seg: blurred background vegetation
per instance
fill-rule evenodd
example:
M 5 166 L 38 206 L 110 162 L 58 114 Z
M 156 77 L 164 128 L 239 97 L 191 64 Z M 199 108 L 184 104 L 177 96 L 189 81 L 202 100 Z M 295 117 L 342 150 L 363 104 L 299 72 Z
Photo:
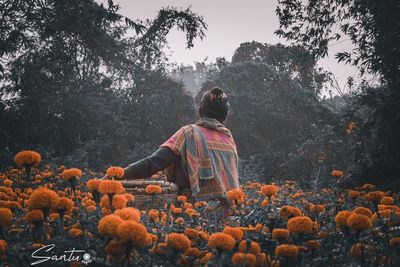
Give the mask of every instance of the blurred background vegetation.
M 258 179 L 280 178 L 285 179 L 307 178 L 313 175 L 317 161 L 323 159 L 327 171 L 337 168 L 345 171 L 347 178 L 343 183 L 380 182 L 390 186 L 398 186 L 400 167 L 400 28 L 400 24 L 395 20 L 400 11 L 399 1 L 346 1 L 336 0 L 314 1 L 279 1 L 277 12 L 281 27 L 275 31 L 277 35 L 289 41 L 290 45 L 245 42 L 240 45 L 231 59 L 219 58 L 214 62 L 195 62 L 194 66 L 174 66 L 163 52 L 169 30 L 176 27 L 187 34 L 187 47 L 191 47 L 195 38 L 204 39 L 207 25 L 202 16 L 187 9 L 163 8 L 154 20 L 140 21 L 118 15 L 119 7 L 111 1 L 104 5 L 91 0 L 50 0 L 20 1 L 2 0 L 0 4 L 0 162 L 2 169 L 12 165 L 13 154 L 24 149 L 34 149 L 41 153 L 46 161 L 64 165 L 101 170 L 110 165 L 125 165 L 148 155 L 179 128 L 196 120 L 196 104 L 202 92 L 218 85 L 228 93 L 232 109 L 227 125 L 232 131 L 238 145 L 243 177 Z M 346 35 L 355 46 L 355 50 L 338 53 L 337 59 L 358 66 L 361 72 L 373 73 L 380 77 L 380 84 L 373 86 L 364 81 L 357 83 L 350 77 L 345 89 L 338 87 L 334 76 L 317 65 L 318 59 L 325 56 L 330 42 L 338 40 Z M 327 97 L 320 92 L 327 87 L 338 92 L 334 97 Z M 136 35 L 127 34 L 132 28 Z M 339 31 L 331 30 L 339 25 Z

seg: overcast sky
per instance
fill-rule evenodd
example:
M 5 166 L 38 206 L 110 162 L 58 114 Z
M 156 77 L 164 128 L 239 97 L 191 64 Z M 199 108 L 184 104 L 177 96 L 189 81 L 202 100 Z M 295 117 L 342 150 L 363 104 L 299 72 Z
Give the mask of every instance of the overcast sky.
M 154 19 L 161 8 L 169 6 L 185 8 L 191 6 L 192 11 L 204 16 L 205 21 L 208 25 L 208 29 L 204 40 L 197 39 L 194 43 L 193 49 L 185 49 L 185 34 L 175 29 L 170 32 L 168 38 L 172 62 L 191 64 L 195 61 L 201 61 L 206 58 L 210 61 L 214 61 L 216 57 L 225 57 L 230 60 L 235 50 L 241 43 L 254 41 L 273 44 L 280 42 L 285 44 L 285 41 L 277 37 L 274 32 L 278 27 L 278 19 L 274 12 L 277 4 L 277 0 L 242 0 L 238 1 L 226 0 L 149 0 L 145 1 L 131 0 L 115 0 L 114 2 L 119 4 L 122 9 L 118 12 L 132 19 Z M 348 50 L 352 45 L 347 41 L 342 41 L 331 46 L 329 50 L 329 57 L 320 61 L 319 65 L 324 68 L 331 71 L 337 78 L 342 87 L 345 83 L 348 76 L 353 76 L 357 79 L 358 72 L 356 68 L 343 63 L 339 63 L 334 59 L 334 55 L 337 51 Z

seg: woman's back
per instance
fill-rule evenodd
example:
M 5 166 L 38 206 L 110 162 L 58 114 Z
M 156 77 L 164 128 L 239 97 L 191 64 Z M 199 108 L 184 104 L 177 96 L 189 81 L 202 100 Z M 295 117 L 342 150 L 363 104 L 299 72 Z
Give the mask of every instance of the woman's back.
M 211 198 L 225 198 L 227 191 L 238 187 L 237 156 L 236 145 L 229 129 L 215 119 L 209 118 L 202 118 L 193 125 L 188 125 L 181 128 L 169 139 L 165 143 L 160 146 L 167 147 L 180 157 L 182 169 L 189 182 L 191 192 L 196 198 L 196 200 L 207 200 Z M 171 181 L 178 180 L 174 177 L 179 170 L 179 166 L 174 166 L 175 173 L 169 173 Z

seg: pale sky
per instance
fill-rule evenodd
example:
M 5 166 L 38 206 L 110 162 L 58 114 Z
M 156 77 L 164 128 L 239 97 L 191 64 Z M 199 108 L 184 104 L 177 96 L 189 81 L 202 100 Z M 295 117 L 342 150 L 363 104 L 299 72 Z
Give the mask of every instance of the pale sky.
M 202 41 L 199 39 L 195 40 L 193 49 L 185 49 L 185 34 L 175 29 L 168 34 L 170 60 L 179 64 L 182 63 L 187 65 L 208 58 L 208 62 L 212 62 L 218 57 L 225 57 L 230 60 L 235 50 L 241 43 L 246 42 L 256 41 L 264 43 L 275 44 L 279 42 L 286 43 L 283 39 L 279 39 L 273 32 L 278 28 L 278 19 L 275 13 L 275 9 L 277 4 L 277 0 L 249 0 L 245 1 L 241 0 L 236 1 L 228 0 L 149 0 L 145 1 L 131 0 L 115 0 L 114 2 L 119 4 L 121 8 L 119 13 L 133 20 L 138 19 L 142 20 L 155 18 L 158 10 L 166 6 L 184 8 L 191 6 L 191 10 L 203 16 L 208 26 L 208 30 L 205 32 L 206 36 Z M 333 55 L 338 51 L 347 50 L 352 47 L 349 41 L 341 41 L 329 48 L 329 57 L 320 61 L 319 65 L 333 73 L 339 81 L 342 88 L 345 83 L 348 76 L 353 76 L 357 81 L 358 77 L 358 72 L 355 67 L 337 62 Z

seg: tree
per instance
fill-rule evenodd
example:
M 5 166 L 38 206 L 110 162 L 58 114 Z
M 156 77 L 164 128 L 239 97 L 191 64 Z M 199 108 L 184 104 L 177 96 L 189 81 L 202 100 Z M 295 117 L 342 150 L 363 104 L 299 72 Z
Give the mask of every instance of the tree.
M 232 63 L 250 61 L 259 62 L 264 62 L 280 72 L 288 72 L 292 78 L 299 82 L 302 87 L 312 92 L 318 97 L 325 83 L 328 79 L 328 73 L 321 68 L 317 67 L 317 62 L 315 57 L 307 50 L 300 46 L 285 46 L 281 44 L 272 45 L 260 43 L 255 41 L 252 42 L 242 43 L 238 49 L 237 48 L 232 58 Z
M 259 166 L 263 167 L 262 174 L 264 178 L 270 177 L 287 178 L 292 179 L 300 176 L 309 177 L 314 169 L 312 163 L 319 154 L 329 155 L 329 166 L 340 161 L 340 155 L 335 153 L 334 142 L 330 143 L 324 138 L 318 139 L 325 128 L 329 128 L 330 134 L 340 132 L 340 130 L 331 126 L 337 124 L 337 118 L 316 100 L 313 93 L 303 88 L 285 72 L 278 72 L 265 63 L 257 63 L 253 61 L 231 63 L 213 76 L 207 81 L 195 99 L 199 102 L 203 92 L 215 86 L 221 87 L 228 95 L 231 108 L 227 123 L 232 132 L 238 146 L 239 156 L 243 159 L 248 159 L 255 156 L 259 161 Z
M 211 76 L 216 73 L 229 64 L 226 59 L 222 57 L 223 58 L 217 58 L 215 62 L 207 63 L 207 58 L 200 62 L 194 62 L 194 66 L 190 65 L 182 65 L 172 69 L 170 75 L 175 79 L 184 83 L 186 89 L 194 96 L 197 94 L 202 87 L 203 83 Z
M 44 153 L 62 158 L 72 154 L 79 164 L 79 155 L 86 158 L 86 163 L 97 163 L 83 155 L 90 151 L 99 156 L 96 161 L 103 163 L 113 161 L 138 144 L 132 141 L 141 136 L 138 120 L 142 109 L 134 108 L 138 117 L 131 117 L 132 106 L 138 98 L 146 98 L 155 94 L 139 95 L 128 91 L 143 89 L 136 86 L 141 83 L 143 78 L 165 67 L 165 58 L 162 53 L 162 46 L 166 44 L 166 35 L 173 26 L 187 32 L 187 46 L 191 47 L 196 37 L 203 38 L 206 27 L 202 17 L 190 11 L 171 8 L 162 9 L 154 21 L 149 20 L 145 23 L 134 21 L 117 14 L 119 7 L 109 0 L 106 7 L 92 0 L 7 1 L 0 2 L 0 51 L 2 72 L 0 90 L 3 105 L 1 111 L 1 132 L 8 137 L 6 147 L 2 147 L 1 151 L 15 152 L 20 149 L 35 148 Z M 156 93 L 167 95 L 175 95 L 183 90 L 179 84 L 170 84 L 173 89 L 161 86 L 164 90 Z M 132 27 L 138 35 L 129 39 L 126 33 Z M 157 81 L 168 83 L 168 79 L 162 75 Z M 154 145 L 160 141 L 154 139 L 146 141 Z M 166 125 L 160 119 L 154 124 Z M 168 124 L 172 129 L 178 126 Z M 137 99 L 125 98 L 130 96 Z
M 345 51 L 335 54 L 338 60 L 358 66 L 362 73 L 367 72 L 379 74 L 383 85 L 373 88 L 363 87 L 363 92 L 357 95 L 353 108 L 349 113 L 348 120 L 356 122 L 357 127 L 354 148 L 354 156 L 351 169 L 356 176 L 364 181 L 366 177 L 382 181 L 385 176 L 388 180 L 397 179 L 400 168 L 398 163 L 400 159 L 400 141 L 398 137 L 400 133 L 400 52 L 399 48 L 400 38 L 400 25 L 398 21 L 400 13 L 400 2 L 396 0 L 381 1 L 365 0 L 332 0 L 316 1 L 280 0 L 276 11 L 280 22 L 280 29 L 276 31 L 277 35 L 294 42 L 308 49 L 318 58 L 326 56 L 330 43 L 349 39 L 355 48 L 350 51 Z
M 275 34 L 289 40 L 294 41 L 308 49 L 317 57 L 327 56 L 329 44 L 333 41 L 337 41 L 347 36 L 356 48 L 351 51 L 339 52 L 336 56 L 339 60 L 359 66 L 362 72 L 366 71 L 380 74 L 385 82 L 398 88 L 400 79 L 400 53 L 398 46 L 400 39 L 400 26 L 398 19 L 400 12 L 400 3 L 396 0 L 381 1 L 367 0 L 327 0 L 321 1 L 311 0 L 307 1 L 291 0 L 279 0 L 276 12 L 279 18 L 280 28 Z

